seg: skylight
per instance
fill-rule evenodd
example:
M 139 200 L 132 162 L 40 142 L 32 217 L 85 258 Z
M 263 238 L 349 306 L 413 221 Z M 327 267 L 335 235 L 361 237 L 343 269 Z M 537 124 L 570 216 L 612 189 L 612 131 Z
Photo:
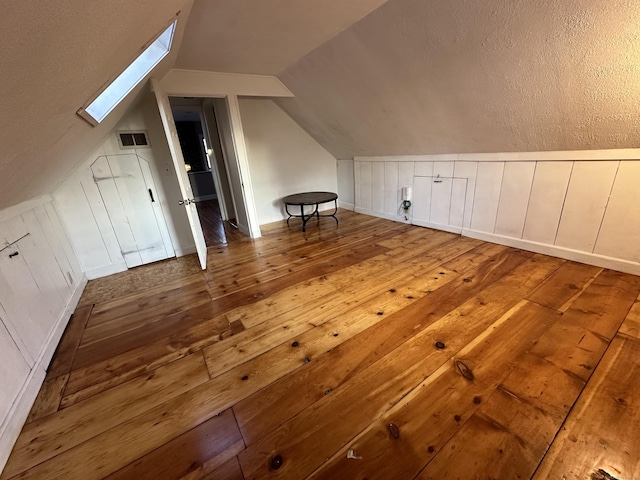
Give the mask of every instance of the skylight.
M 78 113 L 93 124 L 100 123 L 146 76 L 170 51 L 176 22 L 174 22 L 152 43 L 108 86 L 87 106 L 80 109 Z

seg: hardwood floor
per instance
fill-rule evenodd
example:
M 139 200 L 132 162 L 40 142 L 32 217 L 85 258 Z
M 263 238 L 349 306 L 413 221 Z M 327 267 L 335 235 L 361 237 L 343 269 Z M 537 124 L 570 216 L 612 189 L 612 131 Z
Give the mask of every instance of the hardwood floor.
M 244 235 L 238 229 L 233 226 L 233 221 L 223 221 L 221 215 L 218 201 L 214 199 L 215 200 L 199 201 L 196 206 L 205 239 L 205 242 L 208 247 L 215 246 L 219 244 L 227 244 L 227 240 L 232 241 L 240 238 Z
M 1 478 L 76 479 L 229 479 L 280 478 L 349 479 L 534 478 L 627 479 L 640 477 L 640 388 L 637 380 L 640 369 L 640 277 L 339 210 L 340 226 L 331 219 L 311 223 L 306 233 L 283 222 L 264 226 L 262 239 L 241 238 L 209 248 L 209 270 L 166 280 L 153 278 L 146 290 L 84 303 L 75 312 L 49 369 L 47 378 Z

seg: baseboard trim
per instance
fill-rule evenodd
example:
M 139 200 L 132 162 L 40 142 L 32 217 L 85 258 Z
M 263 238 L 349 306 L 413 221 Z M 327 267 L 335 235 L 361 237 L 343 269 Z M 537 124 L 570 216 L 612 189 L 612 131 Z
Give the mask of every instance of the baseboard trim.
M 46 376 L 46 371 L 72 314 L 75 310 L 88 281 L 84 275 L 76 285 L 65 306 L 60 314 L 22 388 L 11 407 L 0 429 L 0 472 L 3 470 L 13 447 L 22 429 Z
M 128 268 L 125 262 L 124 261 L 114 264 L 90 270 L 85 273 L 87 279 L 91 280 L 122 272 L 126 271 Z
M 411 216 L 406 220 L 402 217 L 395 215 L 388 214 L 383 212 L 379 212 L 355 206 L 354 210 L 356 213 L 360 213 L 381 218 L 406 224 L 411 224 Z
M 192 254 L 197 253 L 197 250 L 195 244 L 190 246 L 183 248 L 178 249 L 177 247 L 175 250 L 175 255 L 176 257 L 180 257 Z
M 568 248 L 521 239 L 465 228 L 455 227 L 417 220 L 410 220 L 413 225 L 441 230 L 485 241 L 561 258 L 569 260 L 636 275 L 640 275 L 640 263 L 625 260 L 572 249 Z M 376 211 L 355 207 L 355 212 L 395 221 L 402 222 L 403 218 Z
M 353 211 L 355 210 L 355 204 L 351 203 L 343 202 L 339 200 L 338 201 L 338 207 L 341 208 Z
M 468 229 L 462 229 L 462 235 L 481 240 L 496 243 L 537 253 L 563 258 L 569 260 L 619 271 L 635 275 L 640 275 L 640 264 L 625 260 L 567 248 L 563 247 L 510 237 Z
M 412 224 L 415 225 L 444 231 L 457 234 L 461 234 L 463 229 L 460 227 L 453 226 L 440 224 L 431 222 L 414 219 L 412 219 Z
M 236 224 L 238 229 L 239 230 L 244 234 L 249 237 L 252 238 L 258 238 L 262 235 L 261 234 L 260 230 L 254 231 L 252 232 L 247 226 L 239 224 Z

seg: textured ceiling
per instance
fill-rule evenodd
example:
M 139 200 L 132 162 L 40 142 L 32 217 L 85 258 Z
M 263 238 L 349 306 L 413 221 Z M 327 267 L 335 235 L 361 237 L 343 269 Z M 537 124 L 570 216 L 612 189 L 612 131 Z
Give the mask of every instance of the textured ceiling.
M 111 130 L 135 99 L 135 92 L 97 128 L 91 127 L 74 113 L 102 86 L 125 67 L 139 51 L 180 10 L 175 47 L 155 72 L 159 76 L 175 65 L 184 68 L 245 73 L 277 74 L 297 98 L 278 100 L 279 104 L 337 158 L 366 155 L 621 148 L 640 147 L 640 2 L 625 0 L 446 0 L 348 0 L 196 0 L 192 10 L 192 0 L 63 0 L 52 2 L 25 0 L 3 3 L 0 24 L 0 105 L 0 209 L 49 192 L 58 185 Z
M 387 1 L 385 0 L 233 0 L 195 0 L 176 66 L 178 68 L 225 72 L 263 74 L 276 74 Z
M 179 43 L 192 0 L 115 0 L 105 1 L 69 0 L 50 2 L 31 0 L 3 1 L 0 22 L 0 104 L 4 113 L 0 116 L 0 209 L 49 192 L 106 136 L 136 96 L 132 95 L 97 128 L 92 127 L 74 113 L 110 79 L 124 69 L 146 43 L 166 26 L 178 10 L 182 11 L 175 40 Z M 176 54 L 172 53 L 160 64 L 159 72 L 166 71 L 173 64 Z
M 297 98 L 277 100 L 286 111 L 336 157 L 345 158 L 355 155 L 376 155 L 625 148 L 640 147 L 640 2 L 617 0 L 525 0 L 392 0 L 286 69 L 279 77 Z

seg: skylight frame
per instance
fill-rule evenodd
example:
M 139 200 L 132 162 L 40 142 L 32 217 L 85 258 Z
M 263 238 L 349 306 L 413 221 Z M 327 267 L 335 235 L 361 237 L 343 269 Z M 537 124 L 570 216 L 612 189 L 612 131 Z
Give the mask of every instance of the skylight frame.
M 123 71 L 107 84 L 82 107 L 76 112 L 95 127 L 104 120 L 130 92 L 138 86 L 161 61 L 170 53 L 177 25 L 177 18 L 159 33 Z

